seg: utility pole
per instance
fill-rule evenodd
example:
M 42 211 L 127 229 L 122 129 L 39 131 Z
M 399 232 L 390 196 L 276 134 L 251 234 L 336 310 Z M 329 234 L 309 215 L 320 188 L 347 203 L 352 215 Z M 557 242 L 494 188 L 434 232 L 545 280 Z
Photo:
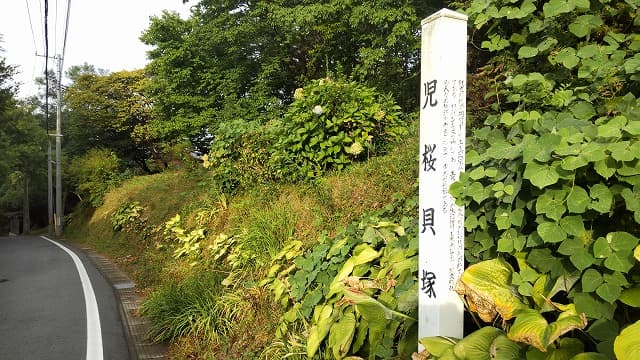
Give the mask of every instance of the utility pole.
M 63 60 L 62 56 L 57 56 L 58 64 L 58 72 L 57 95 L 57 101 L 56 136 L 56 214 L 55 218 L 56 222 L 55 227 L 56 237 L 61 237 L 63 228 L 62 221 L 63 214 L 62 193 L 62 178 L 61 155 L 61 139 L 62 135 L 61 130 L 61 92 L 62 70 L 62 64 Z
M 53 171 L 52 167 L 53 163 L 52 154 L 51 134 L 49 132 L 49 88 L 48 75 L 46 72 L 44 77 L 48 80 L 45 84 L 45 105 L 46 127 L 47 135 L 48 139 L 47 160 L 48 198 L 48 234 L 52 237 L 56 232 L 56 228 L 57 222 L 55 217 L 53 181 Z M 46 55 L 42 55 L 36 54 L 36 56 L 44 57 L 46 59 L 52 59 Z M 56 57 L 52 58 L 56 60 Z
M 48 170 L 48 234 L 53 237 L 54 233 L 54 225 L 55 219 L 54 221 L 53 198 L 53 192 L 52 169 L 52 153 L 51 140 L 52 139 L 48 138 L 48 154 L 47 158 Z M 47 136 L 49 136 L 48 131 L 47 132 Z

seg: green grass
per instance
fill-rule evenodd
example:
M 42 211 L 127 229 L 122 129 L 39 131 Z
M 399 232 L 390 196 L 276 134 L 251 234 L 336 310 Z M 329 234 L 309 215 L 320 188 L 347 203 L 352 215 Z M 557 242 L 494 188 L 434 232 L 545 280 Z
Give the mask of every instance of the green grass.
M 150 334 L 155 341 L 173 340 L 179 337 L 192 336 L 199 340 L 212 343 L 227 335 L 232 327 L 233 323 L 246 308 L 242 302 L 242 298 L 233 293 L 227 293 L 221 283 L 226 275 L 212 271 L 207 271 L 194 274 L 179 282 L 171 280 L 149 296 L 141 308 L 141 314 L 151 319 L 153 323 Z

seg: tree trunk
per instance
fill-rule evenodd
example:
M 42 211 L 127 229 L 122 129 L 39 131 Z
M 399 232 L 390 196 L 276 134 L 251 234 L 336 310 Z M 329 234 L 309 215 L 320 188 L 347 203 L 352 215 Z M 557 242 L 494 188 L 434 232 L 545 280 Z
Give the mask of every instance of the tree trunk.
M 30 217 L 29 184 L 30 180 L 29 176 L 25 174 L 23 181 L 24 186 L 23 201 L 23 233 L 29 234 L 31 229 Z

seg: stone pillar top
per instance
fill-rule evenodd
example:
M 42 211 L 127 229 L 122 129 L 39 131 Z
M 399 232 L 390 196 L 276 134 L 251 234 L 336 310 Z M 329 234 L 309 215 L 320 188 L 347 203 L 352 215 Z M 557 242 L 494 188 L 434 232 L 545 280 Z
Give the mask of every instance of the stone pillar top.
M 422 26 L 437 19 L 444 17 L 453 19 L 465 21 L 469 20 L 467 15 L 448 9 L 444 8 L 422 20 L 421 23 Z

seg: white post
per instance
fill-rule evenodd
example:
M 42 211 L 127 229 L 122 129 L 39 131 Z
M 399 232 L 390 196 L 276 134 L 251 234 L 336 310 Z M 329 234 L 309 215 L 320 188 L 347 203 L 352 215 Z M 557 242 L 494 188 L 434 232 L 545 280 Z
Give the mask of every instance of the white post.
M 420 99 L 419 210 L 419 338 L 434 336 L 463 337 L 463 303 L 455 291 L 456 284 L 464 269 L 464 208 L 457 205 L 447 190 L 465 169 L 466 73 L 467 16 L 447 9 L 443 9 L 422 21 L 422 43 Z

